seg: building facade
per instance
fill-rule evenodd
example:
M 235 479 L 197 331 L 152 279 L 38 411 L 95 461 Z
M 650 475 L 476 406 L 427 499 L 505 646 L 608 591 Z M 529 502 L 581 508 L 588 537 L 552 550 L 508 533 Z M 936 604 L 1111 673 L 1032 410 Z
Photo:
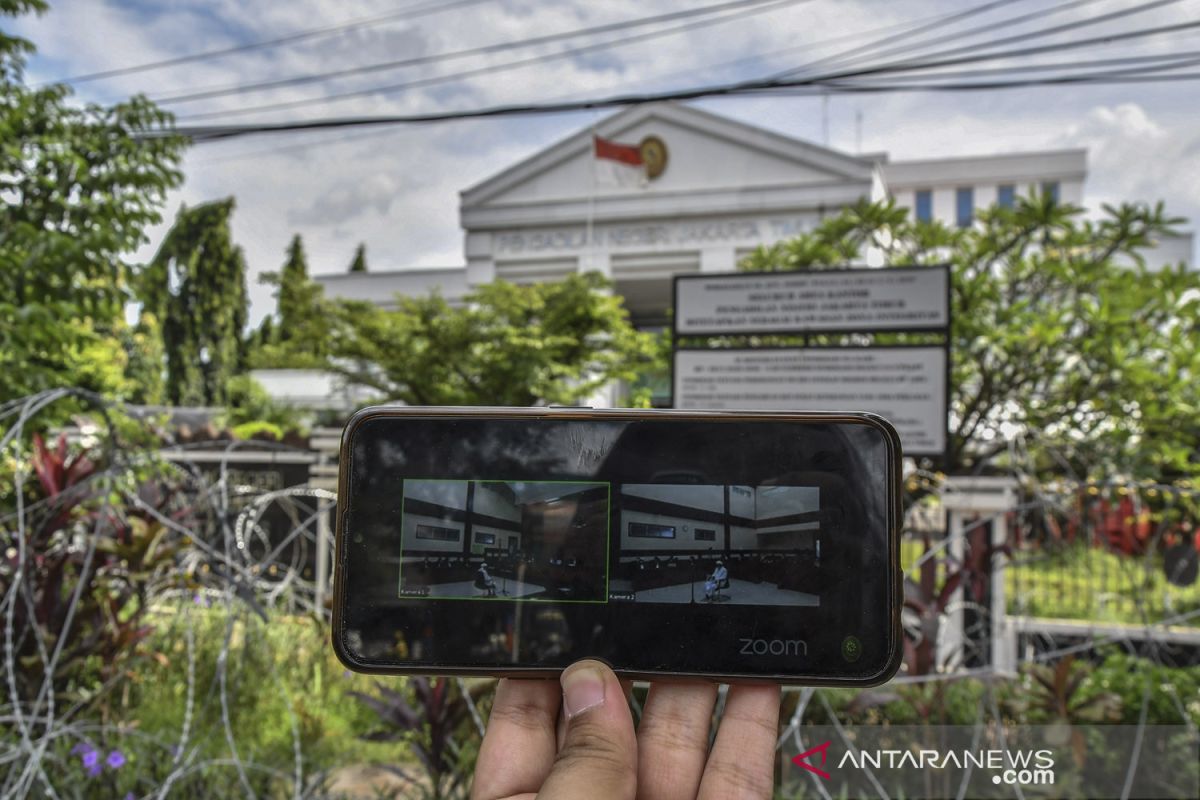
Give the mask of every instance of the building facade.
M 519 283 L 554 281 L 576 271 L 597 270 L 610 277 L 638 326 L 649 329 L 666 323 L 674 275 L 734 271 L 739 260 L 758 246 L 772 244 L 813 228 L 821 219 L 858 200 L 892 197 L 918 218 L 940 220 L 951 225 L 970 225 L 976 212 L 995 203 L 1008 204 L 1034 190 L 1048 191 L 1063 201 L 1081 205 L 1088 170 L 1085 149 L 892 162 L 884 153 L 853 155 L 775 133 L 683 104 L 656 104 L 629 108 L 554 144 L 460 193 L 460 220 L 464 235 L 464 265 L 454 267 L 316 276 L 328 296 L 366 299 L 391 306 L 396 295 L 420 295 L 436 289 L 453 303 L 474 287 L 498 279 Z M 656 139 L 666 156 L 659 175 L 632 185 L 603 182 L 599 179 L 592 136 L 632 145 Z M 1191 236 L 1167 243 L 1160 250 L 1162 261 L 1191 261 Z

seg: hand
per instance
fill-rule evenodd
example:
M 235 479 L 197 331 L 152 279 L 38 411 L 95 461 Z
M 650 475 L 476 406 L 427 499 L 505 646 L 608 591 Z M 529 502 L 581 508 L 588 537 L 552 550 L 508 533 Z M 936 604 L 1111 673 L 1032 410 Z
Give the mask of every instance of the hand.
M 756 685 L 731 686 L 715 742 L 709 751 L 710 724 L 717 695 L 717 684 L 700 682 L 664 682 L 652 684 L 636 735 L 626 697 L 626 689 L 606 665 L 585 659 L 569 667 L 557 682 L 551 679 L 502 679 L 499 684 L 474 775 L 472 800 L 586 800 L 765 800 L 772 795 L 780 694 L 778 686 Z

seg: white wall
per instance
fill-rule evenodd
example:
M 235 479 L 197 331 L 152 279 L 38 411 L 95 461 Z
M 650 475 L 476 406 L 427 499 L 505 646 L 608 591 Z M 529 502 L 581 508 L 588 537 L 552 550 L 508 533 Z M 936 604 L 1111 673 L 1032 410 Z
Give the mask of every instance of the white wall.
M 774 486 L 756 487 L 756 506 L 753 518 L 757 520 L 763 520 L 782 516 L 815 511 L 819 511 L 819 487 Z
M 504 497 L 487 484 L 481 483 L 476 485 L 472 506 L 476 513 L 507 520 L 520 521 L 522 517 L 521 509 L 514 503 Z
M 691 485 L 670 485 L 632 484 L 622 486 L 622 494 L 686 506 L 709 511 L 722 512 L 724 507 L 723 486 Z
M 463 523 L 415 514 L 405 513 L 403 517 L 401 543 L 401 554 L 405 557 L 415 554 L 428 553 L 462 553 L 462 547 Z M 455 541 L 416 538 L 416 529 L 417 525 L 428 525 L 444 528 L 451 528 L 457 530 L 460 537 Z
M 404 495 L 406 499 L 410 498 L 440 505 L 451 509 L 466 510 L 467 481 L 433 480 L 406 480 L 404 486 Z

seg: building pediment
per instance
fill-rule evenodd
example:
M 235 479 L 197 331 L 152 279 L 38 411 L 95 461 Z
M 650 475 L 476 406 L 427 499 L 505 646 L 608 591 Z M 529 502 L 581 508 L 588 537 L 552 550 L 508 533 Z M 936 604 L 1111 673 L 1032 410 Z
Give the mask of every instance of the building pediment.
M 629 108 L 602 121 L 593 129 L 582 130 L 463 192 L 461 202 L 464 227 L 497 218 L 499 212 L 553 210 L 557 213 L 586 202 L 598 219 L 645 208 L 648 200 L 668 213 L 688 213 L 689 204 L 703 203 L 706 196 L 726 198 L 735 194 L 753 205 L 756 194 L 774 198 L 793 191 L 814 198 L 826 187 L 837 194 L 852 186 L 856 192 L 870 185 L 874 164 L 870 159 L 858 158 L 683 105 L 659 104 Z M 667 145 L 667 167 L 657 178 L 619 185 L 606 182 L 593 154 L 592 135 L 621 143 L 636 144 L 653 135 Z

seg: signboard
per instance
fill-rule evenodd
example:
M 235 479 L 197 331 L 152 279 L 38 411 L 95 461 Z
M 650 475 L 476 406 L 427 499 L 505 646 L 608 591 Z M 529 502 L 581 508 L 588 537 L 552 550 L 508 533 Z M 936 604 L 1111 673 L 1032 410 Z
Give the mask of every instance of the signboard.
M 820 270 L 779 273 L 741 273 L 679 276 L 675 280 L 674 331 L 677 336 L 700 335 L 946 330 L 949 325 L 949 268 L 945 265 L 934 267 Z
M 674 408 L 689 409 L 836 411 L 865 411 L 882 415 L 898 429 L 906 456 L 943 456 L 947 443 L 947 348 L 939 346 L 725 349 L 685 349 L 674 352 L 672 383 Z

